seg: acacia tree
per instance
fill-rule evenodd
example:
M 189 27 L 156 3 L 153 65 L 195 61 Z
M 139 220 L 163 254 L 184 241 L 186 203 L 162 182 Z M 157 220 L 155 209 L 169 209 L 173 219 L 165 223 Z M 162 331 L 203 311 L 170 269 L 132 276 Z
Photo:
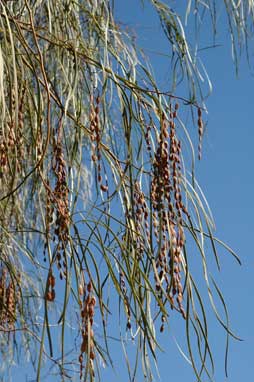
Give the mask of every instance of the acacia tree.
M 107 0 L 25 1 L 1 1 L 0 86 L 1 125 L 0 130 L 0 261 L 0 325 L 1 357 L 6 365 L 27 360 L 34 366 L 39 382 L 42 370 L 59 373 L 63 379 L 98 380 L 101 364 L 113 365 L 109 332 L 117 321 L 118 330 L 113 330 L 125 349 L 123 334 L 135 341 L 137 352 L 129 369 L 131 381 L 141 364 L 145 380 L 153 381 L 151 359 L 155 360 L 160 346 L 157 332 L 163 332 L 173 315 L 177 316 L 186 332 L 187 351 L 197 379 L 211 378 L 214 370 L 212 351 L 210 347 L 204 296 L 194 278 L 192 267 L 200 261 L 209 299 L 217 319 L 225 330 L 226 336 L 234 336 L 229 326 L 226 305 L 214 280 L 209 278 L 204 244 L 209 242 L 219 268 L 217 246 L 222 245 L 239 261 L 233 251 L 214 236 L 214 223 L 208 204 L 195 178 L 195 159 L 201 159 L 205 109 L 203 78 L 208 78 L 198 56 L 198 45 L 189 45 L 185 22 L 194 17 L 197 31 L 206 20 L 215 34 L 217 1 L 186 1 L 184 15 L 178 14 L 173 2 L 149 1 L 161 23 L 161 29 L 168 41 L 172 79 L 168 88 L 161 89 L 154 78 L 149 61 L 144 56 L 131 31 L 114 18 L 114 1 Z M 220 3 L 227 15 L 236 66 L 239 47 L 250 38 L 253 25 L 254 3 L 250 0 L 226 0 Z M 184 124 L 186 114 L 192 115 L 196 130 Z M 226 314 L 220 317 L 214 301 L 219 299 Z M 189 251 L 199 253 L 194 262 L 189 256 Z

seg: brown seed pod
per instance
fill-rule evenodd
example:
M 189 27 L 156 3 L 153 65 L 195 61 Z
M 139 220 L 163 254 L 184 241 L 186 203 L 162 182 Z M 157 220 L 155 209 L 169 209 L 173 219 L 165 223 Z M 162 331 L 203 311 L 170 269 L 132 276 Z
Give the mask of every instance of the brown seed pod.
M 87 290 L 89 294 L 92 290 L 92 284 L 90 280 L 87 285 Z
M 182 303 L 183 299 L 182 294 L 179 293 L 177 297 L 177 301 L 179 305 Z
M 203 123 L 201 118 L 199 118 L 198 121 L 198 125 L 200 129 L 203 129 Z
M 85 352 L 86 354 L 88 350 L 88 343 L 86 338 L 84 338 L 81 345 L 81 349 L 80 349 L 82 354 L 83 353 Z
M 81 311 L 81 317 L 84 318 L 85 318 L 87 313 L 85 309 L 84 309 L 82 310 Z
M 94 308 L 91 304 L 89 307 L 89 312 L 88 310 L 89 317 L 93 317 L 94 315 Z
M 83 296 L 84 292 L 84 288 L 82 284 L 79 284 L 78 288 L 78 292 L 80 296 Z
M 55 286 L 55 278 L 51 273 L 49 276 L 48 283 L 50 287 L 54 288 Z
M 96 305 L 96 298 L 93 296 L 92 296 L 90 304 L 94 306 Z
M 107 192 L 108 190 L 108 186 L 106 185 L 101 184 L 100 187 L 100 188 L 103 192 Z
M 53 291 L 48 291 L 46 295 L 46 299 L 47 301 L 52 302 L 54 300 L 55 296 L 52 292 Z
M 166 129 L 163 129 L 163 136 L 166 138 L 170 137 L 169 136 L 169 134 Z M 164 140 L 164 145 L 166 143 Z

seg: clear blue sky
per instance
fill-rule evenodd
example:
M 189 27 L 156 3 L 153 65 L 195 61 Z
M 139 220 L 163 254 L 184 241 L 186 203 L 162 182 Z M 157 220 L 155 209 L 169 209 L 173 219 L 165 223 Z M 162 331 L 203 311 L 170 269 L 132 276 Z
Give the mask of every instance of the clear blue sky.
M 253 119 L 254 79 L 243 54 L 238 79 L 236 77 L 231 55 L 230 42 L 226 25 L 223 18 L 219 21 L 218 34 L 216 40 L 220 47 L 202 51 L 202 58 L 213 84 L 213 91 L 207 102 L 208 112 L 207 119 L 208 123 L 203 144 L 203 157 L 201 162 L 197 164 L 196 172 L 197 178 L 208 200 L 216 222 L 216 235 L 232 247 L 241 258 L 243 267 L 239 267 L 225 250 L 219 250 L 222 268 L 220 273 L 211 268 L 227 302 L 232 329 L 245 341 L 241 342 L 230 340 L 228 372 L 228 380 L 224 373 L 225 334 L 214 319 L 210 320 L 210 339 L 214 353 L 216 366 L 215 382 L 229 382 L 252 381 L 254 369 L 254 332 L 253 325 L 254 305 L 253 301 L 254 281 L 254 262 L 252 240 L 254 235 L 253 210 L 254 180 L 253 175 L 254 155 L 253 144 L 254 140 Z M 151 10 L 146 1 L 144 11 L 138 0 L 115 0 L 117 18 L 136 30 L 139 44 L 144 47 L 144 51 L 149 57 L 155 68 L 155 72 L 165 91 L 170 77 L 170 66 L 167 58 L 158 53 L 168 53 L 166 40 L 160 30 L 158 18 Z M 175 343 L 174 336 L 180 344 L 184 343 L 184 326 L 176 321 L 182 319 L 178 317 L 170 323 L 170 332 L 165 331 L 160 337 L 165 353 L 158 353 L 158 364 L 161 380 L 155 376 L 155 381 L 196 382 L 191 366 L 184 360 Z M 108 368 L 102 372 L 102 382 L 129 382 L 124 361 L 118 347 L 112 347 L 112 357 L 115 361 L 115 372 Z M 207 29 L 207 35 L 203 35 L 204 42 L 211 44 L 211 35 Z M 142 382 L 141 376 L 136 382 Z M 53 377 L 46 381 L 53 382 Z

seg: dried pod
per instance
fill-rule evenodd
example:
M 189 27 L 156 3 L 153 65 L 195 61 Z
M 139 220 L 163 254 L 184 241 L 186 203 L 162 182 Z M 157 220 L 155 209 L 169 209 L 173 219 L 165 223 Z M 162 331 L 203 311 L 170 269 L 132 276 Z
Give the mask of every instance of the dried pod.
M 87 285 L 87 290 L 89 294 L 92 290 L 92 284 L 90 280 L 89 283 Z
M 91 305 L 95 306 L 96 304 L 96 298 L 93 296 L 92 295 L 91 302 L 90 301 Z
M 78 292 L 81 297 L 84 293 L 84 288 L 82 284 L 79 284 L 78 288 Z
M 50 287 L 54 288 L 55 286 L 55 277 L 51 274 L 50 274 L 48 279 L 48 283 Z
M 81 349 L 80 349 L 82 354 L 83 353 L 85 352 L 86 354 L 88 350 L 88 343 L 87 338 L 84 338 L 81 345 Z
M 103 192 L 107 192 L 108 190 L 108 186 L 106 185 L 101 184 L 100 187 L 100 188 Z

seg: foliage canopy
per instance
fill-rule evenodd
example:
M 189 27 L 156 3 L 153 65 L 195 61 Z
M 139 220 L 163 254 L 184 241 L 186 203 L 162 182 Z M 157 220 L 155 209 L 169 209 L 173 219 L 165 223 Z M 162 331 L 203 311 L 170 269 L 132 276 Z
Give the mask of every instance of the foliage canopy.
M 209 78 L 198 56 L 198 38 L 194 46 L 188 42 L 187 25 L 189 21 L 198 32 L 206 22 L 216 35 L 216 9 L 222 6 L 228 19 L 234 61 L 237 68 L 239 47 L 245 46 L 248 57 L 248 40 L 252 37 L 254 3 L 250 0 L 216 2 L 207 0 L 185 1 L 186 10 L 178 14 L 173 1 L 149 1 L 169 44 L 172 79 L 168 90 L 159 88 L 150 65 L 131 32 L 114 18 L 115 1 L 103 0 L 29 1 L 2 1 L 0 24 L 0 106 L 1 110 L 0 143 L 0 352 L 5 364 L 28 359 L 35 366 L 38 382 L 43 368 L 51 372 L 53 364 L 65 381 L 78 375 L 83 380 L 99 379 L 101 364 L 113 364 L 109 332 L 116 321 L 119 328 L 119 338 L 125 350 L 124 332 L 136 342 L 137 352 L 129 373 L 133 381 L 140 361 L 145 378 L 151 382 L 153 375 L 150 359 L 156 360 L 156 350 L 159 346 L 156 332 L 165 330 L 172 315 L 178 315 L 186 331 L 187 351 L 197 379 L 201 380 L 204 373 L 210 379 L 214 368 L 203 295 L 193 276 L 193 261 L 188 256 L 190 249 L 201 255 L 194 260 L 201 264 L 209 298 L 217 319 L 223 327 L 227 336 L 234 336 L 229 326 L 226 305 L 214 280 L 209 277 L 204 243 L 209 242 L 219 268 L 219 260 L 216 247 L 221 244 L 239 261 L 233 251 L 214 236 L 214 222 L 207 202 L 195 178 L 195 157 L 201 159 L 205 107 L 204 82 L 210 87 Z M 220 317 L 214 301 L 214 293 L 220 299 L 225 315 Z M 196 130 L 184 123 L 186 113 L 192 115 Z M 186 94 L 178 94 L 178 87 L 183 82 Z

